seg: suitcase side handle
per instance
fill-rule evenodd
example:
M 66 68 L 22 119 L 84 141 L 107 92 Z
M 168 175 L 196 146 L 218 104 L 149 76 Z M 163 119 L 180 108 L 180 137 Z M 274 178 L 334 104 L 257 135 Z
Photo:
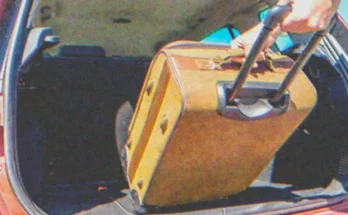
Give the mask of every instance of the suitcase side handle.
M 228 96 L 228 103 L 231 104 L 243 86 L 246 80 L 248 75 L 252 69 L 252 65 L 254 65 L 256 58 L 259 54 L 266 40 L 270 35 L 274 28 L 291 12 L 292 8 L 290 4 L 285 5 L 277 5 L 270 10 L 266 18 L 263 23 L 263 27 L 255 42 L 252 47 L 250 52 L 245 61 Z M 328 29 L 315 32 L 308 44 L 302 53 L 298 58 L 287 74 L 284 80 L 277 91 L 274 96 L 271 96 L 270 103 L 275 104 L 279 101 L 286 91 L 296 76 L 297 74 L 308 60 L 312 53 L 318 45 L 325 34 L 327 33 Z

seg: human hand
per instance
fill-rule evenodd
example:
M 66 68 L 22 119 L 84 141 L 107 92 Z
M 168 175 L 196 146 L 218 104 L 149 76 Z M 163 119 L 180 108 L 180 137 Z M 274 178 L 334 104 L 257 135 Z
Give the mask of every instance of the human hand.
M 262 49 L 262 50 L 266 50 L 275 42 L 277 38 L 282 32 L 286 31 L 296 33 L 302 33 L 320 30 L 327 27 L 332 17 L 335 13 L 339 5 L 340 0 L 279 0 L 277 5 L 292 4 L 292 10 L 287 16 L 280 24 L 280 26 L 276 27 L 271 34 L 267 39 Z M 261 30 L 263 26 L 262 23 L 260 23 L 238 37 L 233 40 L 231 44 L 231 48 L 241 48 L 245 50 L 247 56 L 252 46 Z M 264 59 L 264 52 L 258 56 L 258 60 Z
M 291 4 L 292 10 L 286 18 L 280 23 L 280 27 L 283 32 L 301 33 L 312 32 L 319 30 L 325 29 L 329 24 L 339 5 L 340 0 L 285 0 L 279 0 L 277 5 Z
M 239 48 L 244 50 L 245 51 L 245 55 L 246 57 L 249 53 L 255 41 L 263 26 L 261 22 L 259 24 L 250 29 L 249 30 L 233 40 L 231 43 L 231 49 L 235 49 Z M 263 46 L 262 51 L 257 58 L 257 61 L 261 61 L 265 60 L 265 53 L 270 51 L 269 47 L 275 42 L 278 36 L 282 33 L 279 27 L 276 27 L 270 35 L 266 40 Z

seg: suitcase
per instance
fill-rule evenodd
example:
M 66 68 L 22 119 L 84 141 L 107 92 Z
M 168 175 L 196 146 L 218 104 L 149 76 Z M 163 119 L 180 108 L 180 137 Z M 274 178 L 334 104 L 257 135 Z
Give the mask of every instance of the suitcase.
M 269 55 L 273 62 L 273 69 L 261 62 L 257 68 L 252 67 L 265 39 L 276 23 L 270 14 L 264 27 L 245 62 L 241 65 L 239 61 L 240 50 L 232 50 L 227 46 L 215 45 L 186 41 L 174 42 L 162 48 L 152 61 L 128 129 L 128 137 L 124 147 L 126 175 L 130 187 L 140 205 L 167 206 L 220 199 L 245 190 L 261 172 L 282 145 L 302 122 L 315 106 L 317 97 L 315 89 L 301 69 L 325 32 L 321 31 L 316 33 L 296 63 L 286 56 L 275 54 Z M 278 16 L 288 9 L 281 5 L 269 13 Z

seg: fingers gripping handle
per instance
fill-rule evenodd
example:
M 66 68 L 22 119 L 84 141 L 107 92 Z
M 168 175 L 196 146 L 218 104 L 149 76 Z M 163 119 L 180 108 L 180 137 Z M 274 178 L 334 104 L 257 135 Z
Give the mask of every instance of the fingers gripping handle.
M 255 62 L 257 57 L 262 50 L 263 47 L 266 40 L 270 35 L 276 26 L 291 12 L 292 8 L 290 4 L 285 5 L 277 5 L 270 10 L 263 24 L 263 27 L 261 31 L 251 49 L 242 67 L 240 72 L 237 77 L 235 83 L 232 87 L 231 91 L 228 97 L 228 102 L 231 103 L 234 99 L 239 91 L 242 87 Z

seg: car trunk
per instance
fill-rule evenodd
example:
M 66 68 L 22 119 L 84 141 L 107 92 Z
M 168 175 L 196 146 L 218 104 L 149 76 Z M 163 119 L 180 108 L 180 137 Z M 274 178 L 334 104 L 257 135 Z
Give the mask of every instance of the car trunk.
M 259 9 L 264 7 L 266 1 L 232 1 L 228 0 L 212 1 L 182 1 L 189 2 L 187 7 L 177 1 L 169 1 L 165 4 L 155 1 L 142 6 L 121 1 L 109 6 L 110 2 L 106 0 L 88 5 L 80 4 L 76 1 L 67 8 L 68 1 L 42 1 L 41 7 L 50 11 L 50 19 L 44 10 L 39 11 L 36 25 L 53 27 L 56 34 L 62 37 L 62 46 L 50 50 L 25 73 L 20 76 L 17 114 L 18 156 L 23 183 L 31 198 L 42 210 L 49 214 L 135 214 L 135 207 L 122 171 L 114 136 L 116 113 L 120 106 L 126 102 L 135 105 L 152 56 L 160 46 L 169 41 L 185 38 L 197 40 L 213 30 L 230 22 L 243 31 L 257 22 Z M 348 150 L 346 145 L 348 96 L 345 75 L 335 69 L 324 57 L 312 57 L 304 70 L 314 85 L 318 93 L 318 104 L 308 118 L 294 133 L 278 152 L 274 158 L 248 189 L 240 193 L 221 200 L 163 208 L 149 208 L 149 213 L 160 214 L 239 214 L 267 212 L 277 214 L 299 211 L 337 203 L 346 198 L 347 164 Z M 222 12 L 234 6 L 230 16 L 220 16 Z M 80 46 L 74 44 L 94 44 Z
M 125 214 L 134 212 L 133 202 L 128 190 L 121 168 L 114 137 L 114 123 L 116 112 L 121 105 L 128 100 L 134 106 L 151 58 L 140 57 L 120 57 L 86 56 L 84 51 L 80 55 L 77 47 L 72 55 L 63 51 L 70 47 L 63 47 L 60 55 L 44 57 L 42 63 L 35 65 L 30 72 L 22 75 L 20 82 L 18 117 L 18 142 L 20 167 L 22 171 L 22 177 L 27 190 L 36 203 L 49 214 L 68 214 L 77 213 L 98 214 L 102 212 L 108 214 Z M 344 108 L 347 103 L 343 78 L 327 61 L 314 57 L 305 70 L 317 89 L 319 99 L 318 104 L 307 120 L 295 132 L 276 155 L 272 161 L 246 191 L 222 200 L 174 207 L 150 209 L 154 213 L 168 213 L 199 214 L 203 213 L 210 214 L 243 212 L 260 212 L 299 207 L 310 207 L 319 203 L 337 202 L 345 199 L 346 193 L 339 172 L 341 154 L 346 138 L 347 123 L 343 120 L 348 111 Z M 92 50 L 96 47 L 84 47 Z

